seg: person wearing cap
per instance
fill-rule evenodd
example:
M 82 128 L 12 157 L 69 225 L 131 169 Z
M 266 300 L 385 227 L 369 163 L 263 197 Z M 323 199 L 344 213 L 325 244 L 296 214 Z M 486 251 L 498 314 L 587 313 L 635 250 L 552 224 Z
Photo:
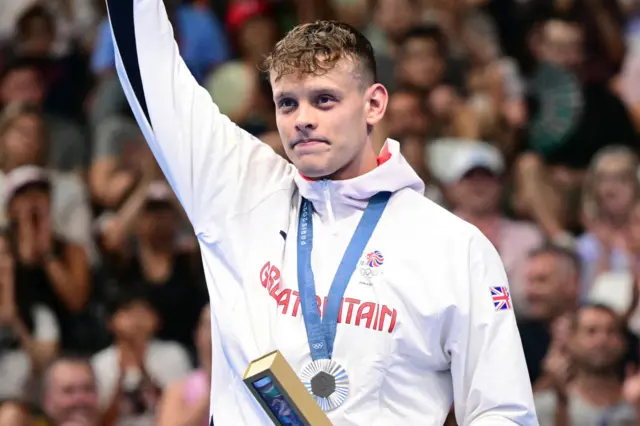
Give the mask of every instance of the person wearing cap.
M 524 291 L 524 270 L 530 251 L 538 247 L 543 241 L 543 234 L 533 223 L 512 220 L 504 217 L 500 211 L 500 198 L 503 187 L 502 180 L 504 169 L 503 157 L 499 150 L 493 146 L 483 142 L 465 142 L 453 152 L 445 180 L 453 212 L 463 219 L 479 228 L 497 249 L 505 266 L 516 313 L 519 317 L 527 315 L 527 306 Z
M 55 233 L 52 226 L 51 207 L 51 185 L 47 172 L 43 169 L 36 166 L 23 166 L 15 169 L 6 175 L 2 194 L 5 201 L 9 220 L 7 233 L 15 259 L 15 273 L 17 288 L 26 291 L 53 310 L 61 324 L 63 343 L 65 338 L 69 338 L 72 314 L 82 311 L 87 304 L 92 288 L 89 273 L 89 264 L 86 252 L 80 245 L 67 241 Z
M 37 107 L 22 103 L 14 102 L 7 105 L 0 115 L 0 147 L 2 154 L 0 161 L 0 188 L 4 186 L 4 181 L 6 174 L 21 166 L 34 165 L 45 167 L 48 163 L 45 154 L 55 141 L 45 137 L 51 130 L 43 121 L 43 116 Z M 49 177 L 51 189 L 53 224 L 55 231 L 69 241 L 80 244 L 84 247 L 93 261 L 94 252 L 90 229 L 91 221 L 91 213 L 88 201 L 87 193 L 84 183 L 76 173 L 62 171 L 50 168 Z M 0 227 L 7 226 L 6 208 L 0 210 Z
M 149 298 L 161 320 L 157 336 L 162 339 L 179 342 L 195 356 L 195 349 L 192 332 L 198 321 L 198 313 L 206 301 L 204 279 L 199 252 L 188 247 L 180 247 L 179 228 L 181 224 L 180 208 L 167 182 L 143 178 L 119 210 L 114 213 L 107 213 L 98 219 L 97 230 L 99 242 L 108 260 L 104 270 L 109 280 L 113 280 L 116 286 L 127 286 L 132 282 L 138 282 L 145 285 L 149 291 Z

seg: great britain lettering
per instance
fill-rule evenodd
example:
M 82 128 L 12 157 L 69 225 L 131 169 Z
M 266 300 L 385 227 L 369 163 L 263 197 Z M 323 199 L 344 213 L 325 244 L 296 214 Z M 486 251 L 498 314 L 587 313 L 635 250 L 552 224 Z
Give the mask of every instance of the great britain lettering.
M 387 306 L 354 298 L 344 297 L 342 301 L 337 322 L 380 331 L 393 332 L 397 319 L 397 310 Z M 262 285 L 276 302 L 281 314 L 296 317 L 301 315 L 299 295 L 298 291 L 286 288 L 282 289 L 280 283 L 281 274 L 279 268 L 267 261 L 260 270 L 260 281 Z M 326 296 L 323 300 L 316 295 L 321 317 L 326 303 Z

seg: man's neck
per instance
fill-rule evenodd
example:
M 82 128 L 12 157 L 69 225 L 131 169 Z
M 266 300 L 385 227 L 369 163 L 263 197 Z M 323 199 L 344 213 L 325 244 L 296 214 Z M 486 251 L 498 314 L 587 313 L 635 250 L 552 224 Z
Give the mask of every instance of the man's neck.
M 573 380 L 569 388 L 570 392 L 577 394 L 592 405 L 597 406 L 609 406 L 617 404 L 621 397 L 621 389 L 622 385 L 619 379 L 614 372 L 601 374 L 595 374 L 579 371 Z

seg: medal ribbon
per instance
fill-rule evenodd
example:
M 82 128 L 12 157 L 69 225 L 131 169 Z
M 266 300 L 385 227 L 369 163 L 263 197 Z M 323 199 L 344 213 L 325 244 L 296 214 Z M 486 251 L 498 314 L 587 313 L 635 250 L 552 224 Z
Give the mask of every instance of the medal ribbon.
M 297 253 L 297 268 L 300 302 L 309 345 L 313 360 L 324 359 L 331 359 L 336 334 L 338 315 L 343 297 L 348 284 L 362 254 L 391 196 L 391 192 L 379 192 L 371 198 L 361 218 L 344 254 L 330 288 L 323 316 L 320 319 L 319 308 L 316 296 L 314 275 L 311 266 L 311 254 L 313 242 L 312 203 L 303 197 L 300 210 L 298 230 Z

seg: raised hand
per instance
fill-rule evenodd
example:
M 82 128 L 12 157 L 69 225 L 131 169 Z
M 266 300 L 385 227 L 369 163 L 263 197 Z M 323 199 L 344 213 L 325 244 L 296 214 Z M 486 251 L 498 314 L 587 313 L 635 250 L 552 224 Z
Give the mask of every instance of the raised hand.
M 16 201 L 17 241 L 18 255 L 20 262 L 28 265 L 32 265 L 38 262 L 37 243 L 36 219 L 32 203 L 26 199 L 20 199 Z
M 44 199 L 39 199 L 34 206 L 35 215 L 37 219 L 36 222 L 36 234 L 37 232 L 36 240 L 37 252 L 41 260 L 52 253 L 53 247 L 53 236 L 50 210 L 48 202 Z

